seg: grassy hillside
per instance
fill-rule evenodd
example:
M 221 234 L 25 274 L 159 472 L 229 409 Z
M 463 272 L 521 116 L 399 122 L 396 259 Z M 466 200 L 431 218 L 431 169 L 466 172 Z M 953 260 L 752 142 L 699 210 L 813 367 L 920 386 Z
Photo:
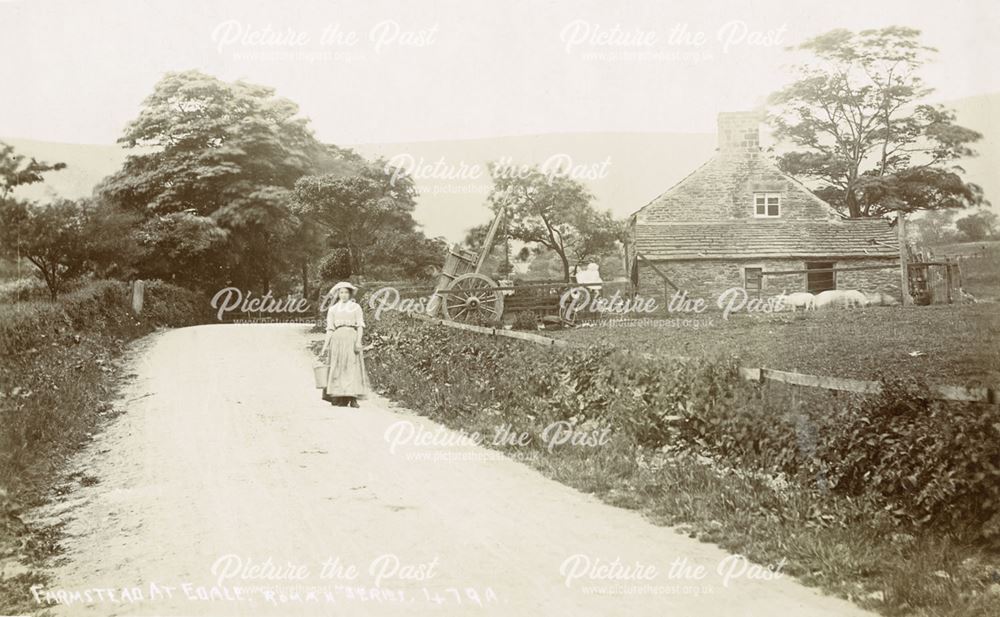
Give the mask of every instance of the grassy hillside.
M 62 162 L 67 164 L 66 169 L 56 172 L 51 172 L 45 175 L 45 182 L 18 188 L 15 194 L 22 198 L 47 202 L 55 196 L 74 199 L 91 195 L 95 186 L 104 178 L 120 168 L 129 154 L 126 150 L 117 145 L 67 144 L 20 139 L 0 138 L 0 140 L 12 145 L 18 153 L 51 163 Z
M 640 134 L 590 133 L 523 136 L 471 140 L 359 145 L 354 148 L 365 156 L 412 161 L 416 166 L 417 186 L 421 193 L 416 217 L 425 227 L 430 235 L 444 235 L 452 239 L 460 239 L 468 227 L 490 220 L 491 215 L 484 200 L 492 187 L 486 164 L 492 161 L 508 161 L 515 166 L 539 164 L 561 157 L 580 169 L 578 176 L 595 195 L 597 207 L 611 210 L 617 217 L 625 217 L 647 203 L 692 171 L 715 152 L 715 136 L 707 134 Z M 478 178 L 460 177 L 421 177 L 421 170 L 435 176 L 433 168 L 440 161 L 445 174 L 478 169 Z

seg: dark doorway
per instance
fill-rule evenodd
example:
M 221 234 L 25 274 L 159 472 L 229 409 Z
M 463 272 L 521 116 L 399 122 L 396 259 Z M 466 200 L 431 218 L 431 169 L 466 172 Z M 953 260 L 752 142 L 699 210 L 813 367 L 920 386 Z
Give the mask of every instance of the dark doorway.
M 815 294 L 823 291 L 836 289 L 836 284 L 835 273 L 830 271 L 834 266 L 834 262 L 806 262 L 806 270 L 819 270 L 821 271 L 807 273 L 807 290 L 811 293 Z

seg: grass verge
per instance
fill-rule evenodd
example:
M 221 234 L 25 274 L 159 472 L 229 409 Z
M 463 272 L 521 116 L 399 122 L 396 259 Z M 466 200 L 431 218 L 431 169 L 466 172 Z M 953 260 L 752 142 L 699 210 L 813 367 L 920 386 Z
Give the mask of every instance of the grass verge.
M 137 318 L 130 310 L 127 284 L 115 281 L 95 281 L 55 302 L 0 303 L 0 354 L 4 358 L 0 371 L 0 613 L 14 614 L 35 609 L 28 589 L 43 579 L 37 568 L 57 551 L 59 528 L 26 526 L 20 517 L 24 510 L 39 505 L 52 490 L 52 485 L 66 460 L 94 434 L 115 413 L 110 404 L 115 390 L 116 362 L 130 341 L 161 327 L 190 325 L 207 321 L 207 301 L 187 290 L 157 282 L 147 284 L 143 315 Z

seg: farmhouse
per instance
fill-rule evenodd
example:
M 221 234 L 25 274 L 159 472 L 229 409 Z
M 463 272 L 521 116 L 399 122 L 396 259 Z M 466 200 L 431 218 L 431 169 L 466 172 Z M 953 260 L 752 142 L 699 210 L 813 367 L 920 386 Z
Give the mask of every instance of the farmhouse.
M 718 154 L 630 217 L 628 227 L 628 256 L 632 279 L 639 292 L 653 295 L 664 291 L 671 284 L 695 297 L 713 299 L 728 288 L 743 287 L 754 297 L 801 291 L 817 292 L 836 288 L 887 292 L 899 297 L 899 269 L 885 268 L 830 272 L 835 269 L 898 264 L 898 246 L 895 229 L 884 219 L 846 219 L 795 179 L 782 172 L 761 153 L 759 143 L 760 114 L 752 112 L 731 112 L 718 115 Z M 772 275 L 768 272 L 796 272 Z

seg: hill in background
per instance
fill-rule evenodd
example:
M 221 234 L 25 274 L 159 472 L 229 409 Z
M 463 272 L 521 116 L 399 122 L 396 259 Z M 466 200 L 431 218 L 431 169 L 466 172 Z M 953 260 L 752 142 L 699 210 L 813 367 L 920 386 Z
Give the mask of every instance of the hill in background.
M 66 169 L 45 174 L 45 182 L 19 187 L 15 193 L 18 197 L 45 202 L 57 197 L 73 199 L 89 196 L 100 181 L 120 168 L 128 155 L 128 151 L 115 144 L 107 145 L 71 144 L 38 141 L 26 139 L 0 137 L 0 140 L 13 146 L 16 153 L 31 157 L 50 163 L 63 162 L 67 164 Z
M 716 141 L 714 133 L 577 133 L 404 143 L 365 144 L 350 146 L 367 157 L 395 161 L 414 174 L 420 195 L 415 216 L 429 236 L 444 236 L 458 242 L 469 227 L 488 221 L 491 216 L 485 202 L 491 184 L 486 164 L 495 160 L 510 165 L 557 163 L 572 166 L 571 174 L 587 184 L 600 208 L 609 209 L 619 218 L 631 214 L 698 167 L 714 153 Z M 47 174 L 46 183 L 18 189 L 18 196 L 44 201 L 60 196 L 74 198 L 90 195 L 95 185 L 120 167 L 129 153 L 116 145 L 79 145 L 1 138 L 23 153 L 48 162 L 66 162 L 68 169 Z M 960 123 L 984 134 L 984 139 L 974 147 L 980 155 L 962 162 L 966 178 L 983 186 L 988 198 L 1000 207 L 1000 105 L 1000 92 L 948 102 L 958 113 Z

